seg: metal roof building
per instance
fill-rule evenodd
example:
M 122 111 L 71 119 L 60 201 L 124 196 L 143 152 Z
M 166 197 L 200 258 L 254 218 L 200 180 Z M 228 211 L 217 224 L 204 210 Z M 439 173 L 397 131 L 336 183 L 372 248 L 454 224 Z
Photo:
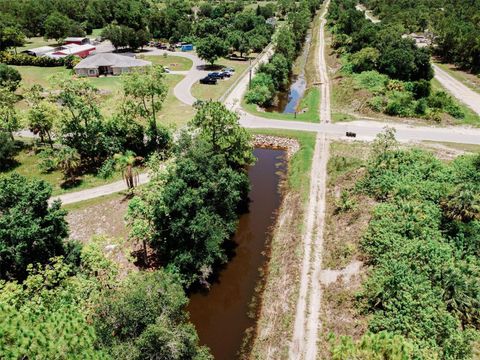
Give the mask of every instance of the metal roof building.
M 153 65 L 150 61 L 136 59 L 132 57 L 110 53 L 99 53 L 86 58 L 78 63 L 74 68 L 77 75 L 95 77 L 102 75 L 118 75 L 132 71 L 132 69 L 140 69 Z

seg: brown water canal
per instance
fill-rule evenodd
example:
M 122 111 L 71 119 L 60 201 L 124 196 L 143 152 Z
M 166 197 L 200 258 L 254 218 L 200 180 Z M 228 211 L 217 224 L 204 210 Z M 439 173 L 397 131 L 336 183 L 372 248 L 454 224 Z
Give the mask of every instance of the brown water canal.
M 202 293 L 195 293 L 190 298 L 189 310 L 191 320 L 197 329 L 201 343 L 209 347 L 216 360 L 234 360 L 241 347 L 244 336 L 246 330 L 254 326 L 256 320 L 247 315 L 252 298 L 255 293 L 255 288 L 260 279 L 259 269 L 263 267 L 267 259 L 266 252 L 272 226 L 274 225 L 276 212 L 281 202 L 281 196 L 279 189 L 281 179 L 286 169 L 285 153 L 283 150 L 255 149 L 254 153 L 258 160 L 255 165 L 250 168 L 249 175 L 251 186 L 249 212 L 241 216 L 234 239 L 237 246 L 234 250 L 234 256 L 220 273 L 217 281 L 213 283 L 209 290 Z

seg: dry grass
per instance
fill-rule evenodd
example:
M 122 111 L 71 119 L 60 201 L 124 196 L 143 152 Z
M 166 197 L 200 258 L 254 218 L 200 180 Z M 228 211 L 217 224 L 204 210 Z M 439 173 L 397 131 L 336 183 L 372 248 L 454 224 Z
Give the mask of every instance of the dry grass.
M 348 335 L 358 339 L 366 331 L 367 319 L 358 313 L 355 304 L 355 294 L 360 288 L 367 269 L 362 264 L 362 257 L 359 248 L 361 237 L 367 227 L 371 217 L 371 212 L 375 203 L 366 196 L 355 194 L 352 190 L 356 182 L 363 174 L 362 167 L 369 154 L 369 147 L 367 143 L 357 142 L 332 142 L 330 150 L 331 155 L 328 166 L 327 204 L 324 237 L 323 264 L 324 273 L 329 272 L 336 275 L 330 283 L 324 281 L 323 288 L 322 309 L 321 317 L 322 325 L 322 334 L 319 340 L 320 358 L 330 358 L 328 336 L 331 332 L 336 335 Z M 337 204 L 342 191 L 349 191 L 351 197 L 357 205 L 352 210 L 343 212 L 338 210 Z M 345 272 L 345 267 L 357 264 L 359 269 L 352 273 Z

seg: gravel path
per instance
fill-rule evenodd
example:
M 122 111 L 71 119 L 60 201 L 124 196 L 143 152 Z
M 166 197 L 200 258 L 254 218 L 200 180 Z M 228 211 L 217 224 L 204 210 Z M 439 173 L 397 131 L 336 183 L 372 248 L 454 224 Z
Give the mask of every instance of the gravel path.
M 455 97 L 464 103 L 468 106 L 475 112 L 480 116 L 480 94 L 477 93 L 470 89 L 459 81 L 454 78 L 435 64 L 431 64 L 435 72 L 435 78 Z
M 125 182 L 123 180 L 121 181 L 113 182 L 113 183 L 84 190 L 65 194 L 53 197 L 49 199 L 49 204 L 56 200 L 60 200 L 63 205 L 88 200 L 99 197 L 112 194 L 123 191 L 128 189 Z M 149 176 L 147 173 L 139 174 L 138 185 L 146 184 L 149 180 Z
M 318 335 L 321 324 L 319 317 L 321 304 L 322 290 L 320 278 L 322 266 L 323 236 L 326 202 L 327 167 L 329 152 L 329 142 L 324 132 L 318 132 L 312 161 L 309 200 L 305 221 L 305 232 L 303 238 L 303 255 L 300 282 L 299 295 L 297 302 L 292 340 L 288 358 L 298 360 L 314 360 L 317 356 L 317 343 Z M 325 43 L 324 29 L 326 22 L 326 15 L 329 4 L 327 0 L 321 15 L 321 24 L 319 32 L 318 70 L 320 74 L 321 86 L 320 123 L 327 124 L 331 122 L 330 104 L 330 85 L 324 53 Z

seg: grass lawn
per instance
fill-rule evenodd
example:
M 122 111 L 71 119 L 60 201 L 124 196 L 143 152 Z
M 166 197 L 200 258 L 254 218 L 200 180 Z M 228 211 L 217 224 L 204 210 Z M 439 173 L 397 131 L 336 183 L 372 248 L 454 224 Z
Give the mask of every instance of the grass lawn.
M 454 119 L 454 125 L 465 125 L 480 126 L 480 116 L 478 115 L 471 109 L 462 102 L 457 100 L 453 95 L 452 97 L 457 103 L 463 111 L 466 116 L 462 119 Z M 435 78 L 431 80 L 432 87 L 432 91 L 436 90 L 440 90 L 448 92 Z
M 307 90 L 300 104 L 300 108 L 304 110 L 304 112 L 298 113 L 295 118 L 295 114 L 286 114 L 274 112 L 258 111 L 256 104 L 247 104 L 243 98 L 242 102 L 242 108 L 246 111 L 254 115 L 262 117 L 271 119 L 288 120 L 294 120 L 306 122 L 319 122 L 319 113 L 320 95 L 320 91 L 318 87 L 314 87 Z
M 192 59 L 177 56 L 173 56 L 169 55 L 167 57 L 160 55 L 144 55 L 139 57 L 140 58 L 145 60 L 150 61 L 155 65 L 161 65 L 167 67 L 173 71 L 188 71 L 193 65 Z
M 87 200 L 69 204 L 62 206 L 68 211 L 77 211 L 87 209 L 93 206 L 97 205 L 114 200 L 121 200 L 126 199 L 128 195 L 126 191 L 122 191 L 117 193 L 102 196 Z
M 480 94 L 480 75 L 477 75 L 466 72 L 456 68 L 454 65 L 435 62 L 435 64 L 445 71 L 454 78 L 459 81 L 472 90 Z
M 64 67 L 49 67 L 27 66 L 11 66 L 19 71 L 22 77 L 22 81 L 21 85 L 25 87 L 30 87 L 35 84 L 38 84 L 45 88 L 51 88 L 50 78 L 54 75 L 58 74 L 62 74 L 66 75 L 71 74 L 71 70 L 69 70 Z
M 169 89 L 163 108 L 160 114 L 161 121 L 166 124 L 180 126 L 186 124 L 193 116 L 194 112 L 191 106 L 186 105 L 177 100 L 173 93 L 173 89 L 176 85 L 183 77 L 182 75 L 167 74 L 165 77 L 166 83 Z M 86 79 L 103 92 L 100 96 L 100 104 L 101 110 L 104 116 L 111 116 L 118 109 L 122 101 L 122 81 L 121 77 L 110 76 L 111 77 L 88 78 Z M 64 67 L 46 67 L 24 66 L 14 66 L 20 73 L 22 77 L 22 86 L 26 87 L 30 87 L 35 84 L 39 84 L 46 88 L 51 88 L 50 78 L 56 74 L 61 74 L 68 76 L 72 72 Z M 26 104 L 22 101 L 18 103 L 18 109 L 22 111 L 26 111 Z
M 215 64 L 223 66 L 235 68 L 235 72 L 232 77 L 221 80 L 218 81 L 217 85 L 209 85 L 201 84 L 198 82 L 192 86 L 192 95 L 196 98 L 202 100 L 218 100 L 241 75 L 247 69 L 249 65 L 249 61 L 236 61 L 225 59 L 221 59 Z
M 46 174 L 41 172 L 38 166 L 41 160 L 38 154 L 35 154 L 32 150 L 24 149 L 19 152 L 15 157 L 15 159 L 18 163 L 18 165 L 6 171 L 0 172 L 0 176 L 16 172 L 29 178 L 34 178 L 41 179 L 49 183 L 53 187 L 52 195 L 58 195 L 69 192 L 77 191 L 106 184 L 115 181 L 121 180 L 121 175 L 119 172 L 114 174 L 113 178 L 107 179 L 103 179 L 92 174 L 87 174 L 82 176 L 78 186 L 66 189 L 61 188 L 61 184 L 63 181 L 63 174 L 59 171 L 55 171 Z

